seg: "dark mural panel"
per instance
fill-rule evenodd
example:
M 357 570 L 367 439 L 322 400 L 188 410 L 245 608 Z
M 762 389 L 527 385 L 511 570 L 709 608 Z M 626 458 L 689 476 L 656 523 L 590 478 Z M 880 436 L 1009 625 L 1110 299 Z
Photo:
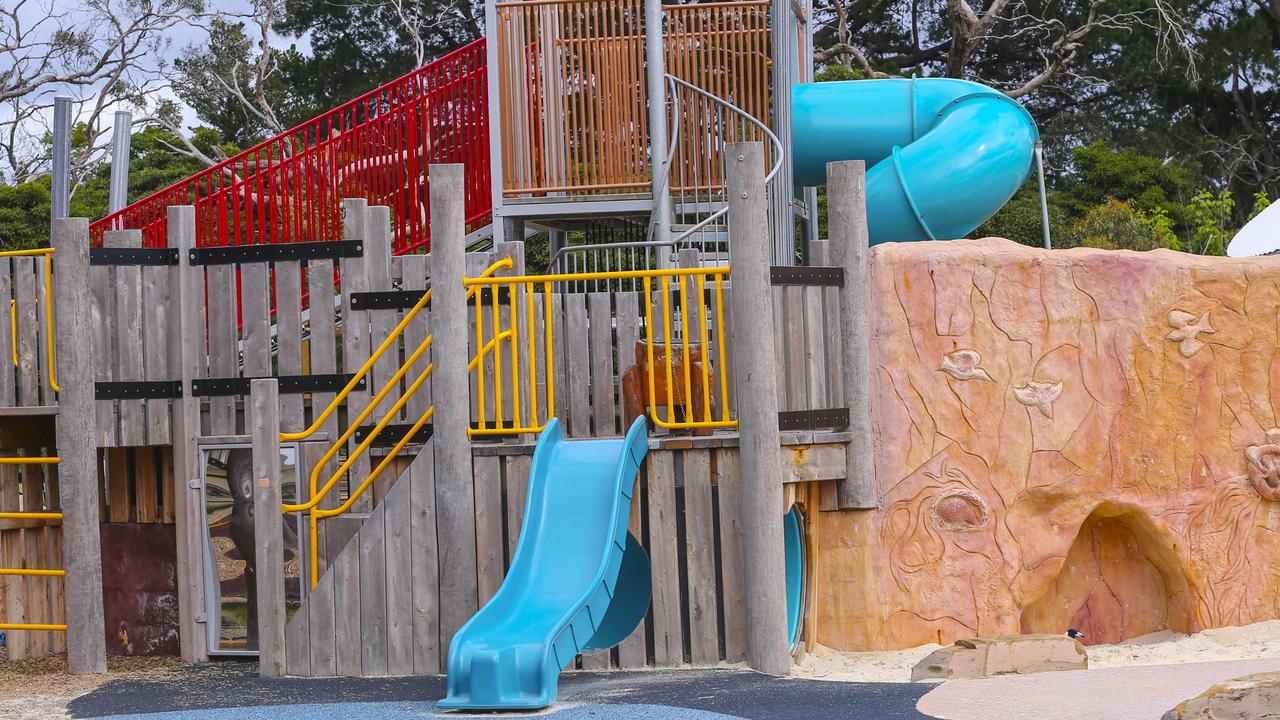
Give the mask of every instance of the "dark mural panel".
M 106 644 L 108 655 L 148 656 L 179 654 L 179 627 L 177 590 L 175 525 L 169 524 L 103 523 L 101 528 Z

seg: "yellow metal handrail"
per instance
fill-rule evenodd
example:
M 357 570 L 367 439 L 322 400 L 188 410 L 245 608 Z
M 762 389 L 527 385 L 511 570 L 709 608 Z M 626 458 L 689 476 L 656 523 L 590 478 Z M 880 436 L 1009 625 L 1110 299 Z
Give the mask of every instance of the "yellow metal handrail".
M 430 301 L 431 293 L 429 289 L 406 314 L 391 332 L 371 354 L 348 382 L 313 421 L 310 426 L 300 432 L 284 432 L 279 435 L 282 442 L 289 442 L 302 440 L 314 435 L 325 422 L 367 375 L 374 365 L 391 347 L 395 346 L 404 331 L 412 321 Z M 510 257 L 506 257 L 493 264 L 482 273 L 480 277 L 485 277 L 499 270 L 513 267 L 514 263 Z
M 724 279 L 730 274 L 730 267 L 706 267 L 478 278 L 467 278 L 463 283 L 470 289 L 486 287 L 493 306 L 492 323 L 495 329 L 500 326 L 496 291 L 503 286 L 512 287 L 511 296 L 519 295 L 521 287 L 526 300 L 525 325 L 517 323 L 516 303 L 512 301 L 509 326 L 488 343 L 483 342 L 482 292 L 476 308 L 476 346 L 488 348 L 505 337 L 511 348 L 511 372 L 504 375 L 500 352 L 494 350 L 494 423 L 490 424 L 486 415 L 486 380 L 483 372 L 477 374 L 478 424 L 468 432 L 473 436 L 538 432 L 555 413 L 554 353 L 552 316 L 553 284 L 586 281 L 641 280 L 644 287 L 648 406 L 653 424 L 665 429 L 708 429 L 737 427 L 729 406 L 724 303 Z M 543 369 L 548 394 L 547 413 L 540 417 L 537 411 L 537 371 L 534 346 L 534 291 L 540 285 L 543 296 L 545 351 Z M 526 345 L 529 358 L 527 365 L 531 407 L 521 416 L 519 346 Z M 699 397 L 693 397 L 694 385 L 691 318 L 698 318 Z M 672 330 L 673 312 L 670 283 L 677 282 L 681 342 L 676 346 Z M 663 367 L 666 397 L 659 398 L 655 349 L 660 340 L 665 348 Z M 503 392 L 510 390 L 515 417 L 509 423 L 503 418 Z M 716 328 L 716 353 L 712 358 L 707 317 L 709 310 L 714 312 Z M 718 414 L 712 406 L 712 369 L 715 364 L 721 402 Z M 654 280 L 662 293 L 660 329 L 654 316 Z M 706 290 L 710 281 L 714 288 L 713 309 L 707 306 Z M 676 377 L 675 353 L 680 352 L 682 372 Z M 689 284 L 694 286 L 696 301 L 690 301 Z M 678 406 L 688 411 L 686 416 L 677 416 Z
M 65 577 L 65 570 L 58 569 L 25 568 L 0 568 L 0 576 L 41 577 Z M 62 520 L 65 516 L 60 512 L 32 511 L 0 511 L 0 519 L 37 520 Z M 0 630 L 54 631 L 58 632 L 67 631 L 67 624 L 47 623 L 0 623 Z M 0 457 L 0 464 L 19 464 L 35 465 L 56 464 L 60 463 L 60 458 L 55 456 Z
M 45 307 L 47 371 L 51 389 L 56 393 L 61 391 L 56 378 L 53 314 L 52 259 L 55 248 L 37 248 L 39 249 L 7 251 L 0 252 L 0 258 L 9 257 L 42 257 L 44 261 Z M 10 309 L 10 335 L 13 366 L 18 367 L 16 300 L 11 298 Z
M 357 487 L 349 492 L 346 500 L 335 508 L 318 508 L 319 503 L 331 493 L 343 476 L 347 475 L 357 459 L 365 454 L 379 435 L 430 377 L 434 367 L 429 363 L 406 389 L 392 406 L 384 412 L 372 430 L 356 446 L 322 486 L 318 483 L 323 468 L 339 453 L 361 425 L 376 409 L 432 344 L 434 335 L 429 335 L 406 358 L 396 371 L 311 469 L 309 480 L 309 498 L 306 502 L 281 504 L 283 513 L 309 512 L 309 526 L 311 583 L 313 587 L 319 580 L 318 520 L 344 514 L 381 475 L 403 448 L 433 416 L 435 407 L 429 407 L 370 473 Z M 363 365 L 352 380 L 308 429 L 300 433 L 281 433 L 281 440 L 301 439 L 313 434 L 324 420 L 369 371 L 376 360 L 398 341 L 411 320 L 431 302 L 432 290 L 427 290 Z M 479 277 L 488 277 L 500 270 L 513 267 L 515 261 L 505 256 L 485 269 Z M 474 295 L 475 290 L 467 292 L 468 299 Z

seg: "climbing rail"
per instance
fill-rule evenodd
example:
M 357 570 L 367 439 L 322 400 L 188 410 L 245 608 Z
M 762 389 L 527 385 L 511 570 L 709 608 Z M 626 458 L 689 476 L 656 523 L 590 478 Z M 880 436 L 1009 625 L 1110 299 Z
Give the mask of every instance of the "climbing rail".
M 165 247 L 168 205 L 195 205 L 197 221 L 197 246 L 216 246 L 329 240 L 341 234 L 341 200 L 358 196 L 392 208 L 394 249 L 401 254 L 429 245 L 426 168 L 430 163 L 462 163 L 466 166 L 465 213 L 469 231 L 487 225 L 491 209 L 486 83 L 485 42 L 482 38 L 389 83 L 102 218 L 90 225 L 93 245 L 101 245 L 106 230 L 142 229 L 144 247 Z

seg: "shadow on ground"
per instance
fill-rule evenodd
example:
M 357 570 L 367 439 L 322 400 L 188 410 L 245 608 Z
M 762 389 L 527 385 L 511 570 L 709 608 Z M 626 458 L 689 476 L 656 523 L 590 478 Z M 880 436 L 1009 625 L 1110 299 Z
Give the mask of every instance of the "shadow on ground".
M 727 717 L 754 720 L 813 720 L 817 718 L 875 718 L 879 720 L 915 720 L 928 717 L 915 711 L 916 702 L 933 685 L 881 683 L 845 683 L 775 678 L 740 669 L 727 669 L 567 674 L 560 679 L 560 705 L 536 715 L 561 720 L 600 718 L 713 720 Z M 134 714 L 163 713 L 147 720 L 252 720 L 258 718 L 300 719 L 415 718 L 435 716 L 433 703 L 446 692 L 443 676 L 372 679 L 362 678 L 258 678 L 255 664 L 225 662 L 178 668 L 154 678 L 114 680 L 73 701 L 67 709 L 72 718 L 111 717 L 122 720 Z M 503 718 L 529 717 L 503 714 Z

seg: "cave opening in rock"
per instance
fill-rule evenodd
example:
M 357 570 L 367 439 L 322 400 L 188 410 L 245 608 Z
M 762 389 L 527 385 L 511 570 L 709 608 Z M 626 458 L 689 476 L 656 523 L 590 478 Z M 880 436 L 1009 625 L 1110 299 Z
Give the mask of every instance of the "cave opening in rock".
M 1188 582 L 1175 553 L 1176 536 L 1158 528 L 1141 509 L 1104 503 L 1093 510 L 1081 525 L 1059 571 L 1040 596 L 1022 608 L 1021 629 L 1023 633 L 1061 633 L 1072 627 L 1085 633 L 1084 644 L 1112 643 L 1162 630 L 1189 631 L 1190 617 Z

